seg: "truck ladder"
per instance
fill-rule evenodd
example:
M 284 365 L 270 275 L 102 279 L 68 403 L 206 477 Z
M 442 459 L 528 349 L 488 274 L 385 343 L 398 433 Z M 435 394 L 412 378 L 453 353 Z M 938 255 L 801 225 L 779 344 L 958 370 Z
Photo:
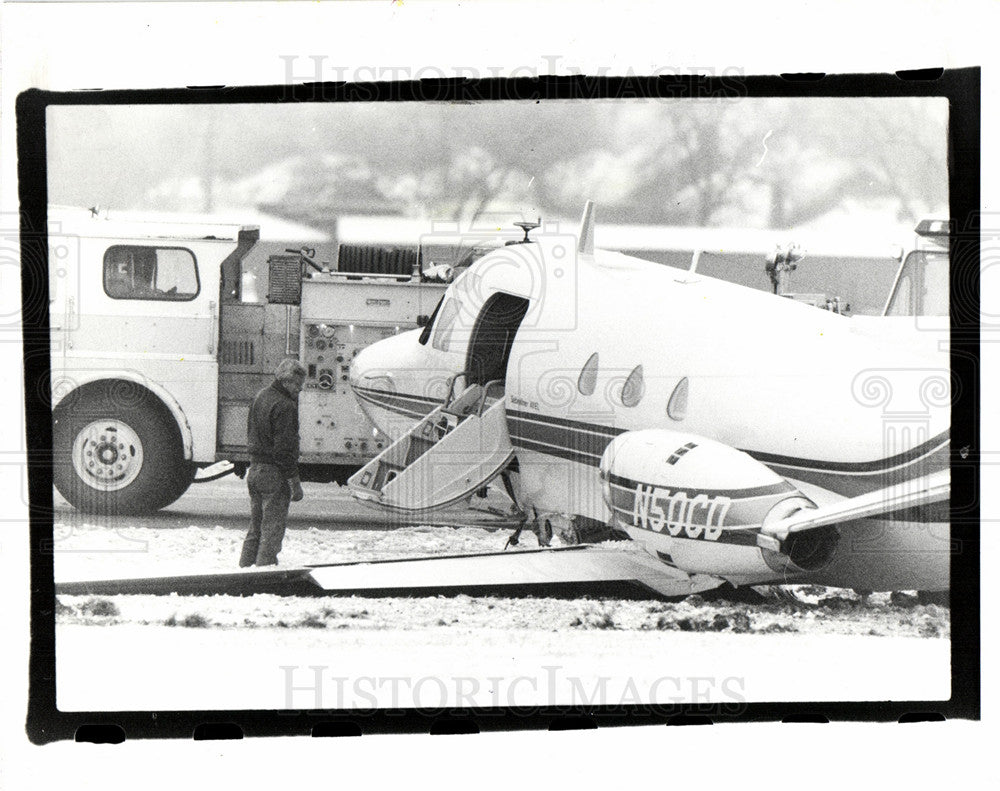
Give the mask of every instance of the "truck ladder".
M 498 380 L 483 385 L 471 384 L 454 400 L 449 396 L 445 403 L 431 412 L 406 434 L 373 459 L 347 481 L 354 497 L 391 509 L 409 512 L 429 512 L 449 506 L 469 497 L 499 475 L 515 455 L 507 431 L 502 381 Z

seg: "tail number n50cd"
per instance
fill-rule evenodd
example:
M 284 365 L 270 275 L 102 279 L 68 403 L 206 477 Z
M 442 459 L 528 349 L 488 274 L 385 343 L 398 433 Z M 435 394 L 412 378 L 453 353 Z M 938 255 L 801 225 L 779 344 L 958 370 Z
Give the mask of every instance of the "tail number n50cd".
M 656 532 L 666 532 L 673 536 L 678 536 L 683 532 L 686 537 L 715 541 L 721 534 L 726 515 L 732 505 L 732 500 L 724 496 L 711 496 L 701 493 L 690 496 L 684 491 L 671 492 L 666 489 L 640 484 L 636 487 L 633 510 L 633 525 Z

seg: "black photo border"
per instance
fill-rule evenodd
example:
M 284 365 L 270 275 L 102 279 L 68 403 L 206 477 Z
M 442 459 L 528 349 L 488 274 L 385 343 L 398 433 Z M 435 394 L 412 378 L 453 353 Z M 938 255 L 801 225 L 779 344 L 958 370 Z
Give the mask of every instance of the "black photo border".
M 980 718 L 980 679 L 979 368 L 980 155 L 981 69 L 974 67 L 875 74 L 790 74 L 770 76 L 544 77 L 505 79 L 442 79 L 396 82 L 311 83 L 273 86 L 67 92 L 26 91 L 17 97 L 16 110 L 22 280 L 23 349 L 28 468 L 31 607 L 27 734 L 36 745 L 60 740 L 99 741 L 158 738 L 188 739 L 288 735 L 315 736 L 372 733 L 453 733 L 743 721 L 862 721 L 895 722 Z M 52 543 L 53 515 L 49 342 L 46 147 L 46 108 L 66 105 L 215 104 L 404 101 L 481 102 L 508 100 L 528 101 L 648 98 L 857 97 L 944 97 L 950 105 L 948 132 L 949 202 L 953 228 L 951 263 L 951 370 L 954 383 L 951 432 L 952 538 L 958 548 L 951 558 L 951 698 L 947 701 L 768 703 L 590 707 L 477 708 L 427 712 L 399 709 L 319 711 L 277 710 L 66 712 L 56 709 L 55 604 Z

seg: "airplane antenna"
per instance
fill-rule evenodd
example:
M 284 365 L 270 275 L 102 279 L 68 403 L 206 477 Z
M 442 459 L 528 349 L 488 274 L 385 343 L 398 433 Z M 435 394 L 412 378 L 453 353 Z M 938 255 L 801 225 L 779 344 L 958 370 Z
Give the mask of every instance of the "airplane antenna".
M 594 224 L 595 220 L 594 209 L 594 201 L 588 200 L 585 205 L 580 226 L 578 248 L 578 253 L 588 255 L 593 255 L 594 251 Z
M 519 241 L 518 243 L 527 243 L 531 241 L 528 235 L 530 231 L 540 226 L 540 216 L 537 222 L 524 221 L 520 222 L 515 222 L 514 225 L 522 229 L 524 233 L 524 239 Z

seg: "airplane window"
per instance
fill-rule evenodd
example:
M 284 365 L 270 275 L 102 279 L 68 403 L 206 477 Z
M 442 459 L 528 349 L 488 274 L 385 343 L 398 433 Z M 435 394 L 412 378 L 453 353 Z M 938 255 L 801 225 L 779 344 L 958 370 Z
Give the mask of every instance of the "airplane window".
M 667 407 L 667 413 L 670 418 L 678 421 L 683 420 L 686 416 L 688 401 L 688 378 L 684 377 L 678 383 L 670 397 Z
M 626 381 L 623 387 L 621 396 L 623 405 L 627 407 L 633 407 L 637 405 L 643 397 L 644 391 L 644 387 L 643 368 L 641 364 L 633 369 Z
M 440 317 L 433 336 L 432 346 L 441 351 L 448 351 L 453 329 L 459 314 L 460 306 L 460 302 L 454 298 L 450 298 L 442 307 Z
M 599 355 L 595 352 L 587 360 L 582 369 L 578 379 L 578 391 L 582 394 L 588 396 L 593 394 L 595 390 L 598 371 Z

